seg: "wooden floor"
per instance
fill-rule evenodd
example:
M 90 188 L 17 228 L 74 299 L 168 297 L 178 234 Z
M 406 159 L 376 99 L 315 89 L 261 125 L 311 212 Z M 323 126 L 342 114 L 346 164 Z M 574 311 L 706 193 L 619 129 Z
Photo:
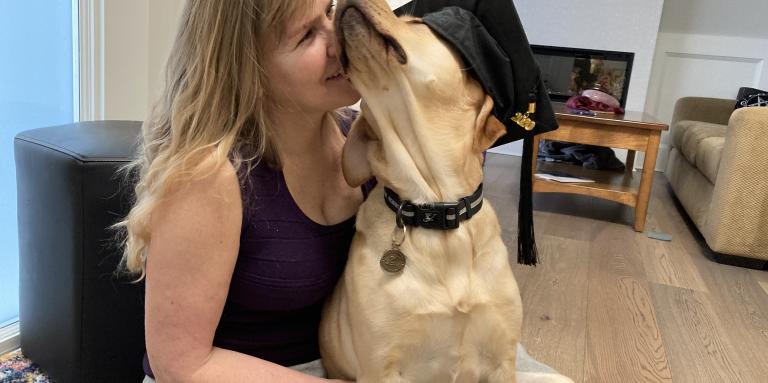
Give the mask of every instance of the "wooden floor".
M 768 382 L 768 272 L 715 263 L 703 239 L 683 212 L 662 173 L 656 173 L 645 229 L 671 234 L 674 238 L 669 242 L 655 240 L 633 230 L 634 210 L 617 203 L 577 195 L 534 193 L 534 216 L 540 263 L 536 268 L 514 264 L 513 268 L 521 291 L 525 311 L 522 341 L 530 354 L 578 382 L 596 382 L 755 383 Z M 519 181 L 519 157 L 489 154 L 486 164 L 485 194 L 495 208 L 504 229 L 504 239 L 514 260 L 516 245 L 516 218 Z

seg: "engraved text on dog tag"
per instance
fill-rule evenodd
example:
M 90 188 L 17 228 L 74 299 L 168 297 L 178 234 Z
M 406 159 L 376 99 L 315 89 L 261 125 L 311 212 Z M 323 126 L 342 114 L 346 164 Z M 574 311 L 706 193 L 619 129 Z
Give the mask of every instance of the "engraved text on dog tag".
M 394 248 L 389 250 L 384 253 L 380 260 L 380 266 L 386 271 L 391 273 L 395 273 L 399 272 L 403 270 L 406 262 L 406 257 L 398 248 Z

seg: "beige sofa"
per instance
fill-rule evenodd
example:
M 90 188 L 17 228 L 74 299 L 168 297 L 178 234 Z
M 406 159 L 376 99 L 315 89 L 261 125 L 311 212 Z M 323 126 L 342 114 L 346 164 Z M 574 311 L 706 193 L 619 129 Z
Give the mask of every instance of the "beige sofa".
M 721 255 L 732 255 L 768 261 L 768 107 L 752 107 L 733 110 L 736 100 L 693 97 L 685 97 L 677 101 L 671 123 L 672 147 L 665 173 L 675 194 L 711 249 Z

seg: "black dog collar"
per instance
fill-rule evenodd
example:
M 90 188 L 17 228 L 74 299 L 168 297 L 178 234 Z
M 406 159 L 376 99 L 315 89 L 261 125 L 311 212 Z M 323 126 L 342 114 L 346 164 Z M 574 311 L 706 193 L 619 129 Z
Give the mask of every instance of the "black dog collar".
M 468 220 L 480 210 L 483 202 L 482 187 L 482 182 L 471 196 L 465 197 L 456 202 L 444 202 L 430 203 L 418 205 L 407 201 L 401 201 L 400 197 L 392 190 L 385 187 L 385 192 L 384 196 L 386 205 L 397 214 L 396 221 L 399 227 L 402 224 L 414 227 L 419 227 L 444 230 L 454 229 L 458 228 L 461 220 Z

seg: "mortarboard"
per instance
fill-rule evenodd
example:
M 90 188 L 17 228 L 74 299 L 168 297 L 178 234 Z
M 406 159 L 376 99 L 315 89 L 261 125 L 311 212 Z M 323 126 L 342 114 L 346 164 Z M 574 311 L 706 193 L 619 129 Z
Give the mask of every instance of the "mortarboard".
M 493 115 L 506 126 L 508 132 L 493 145 L 496 146 L 523 139 L 523 152 L 520 179 L 520 194 L 518 214 L 518 263 L 535 265 L 537 261 L 537 252 L 533 227 L 532 196 L 532 176 L 533 136 L 554 130 L 558 127 L 552 107 L 520 20 L 512 0 L 414 0 L 394 10 L 397 15 L 407 14 L 423 18 L 423 22 L 438 35 L 459 51 L 471 70 L 494 101 Z

